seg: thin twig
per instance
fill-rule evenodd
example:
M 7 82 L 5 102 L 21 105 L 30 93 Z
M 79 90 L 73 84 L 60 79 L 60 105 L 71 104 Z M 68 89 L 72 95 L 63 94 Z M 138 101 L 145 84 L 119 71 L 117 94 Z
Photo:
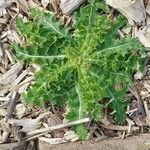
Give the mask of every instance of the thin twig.
M 25 141 L 23 140 L 27 141 L 28 141 L 28 140 L 36 138 L 43 135 L 48 132 L 54 131 L 60 129 L 73 126 L 80 124 L 86 123 L 90 121 L 90 119 L 88 118 L 83 118 L 85 119 L 81 119 L 79 120 L 66 123 L 54 126 L 53 126 L 46 128 L 35 130 L 28 133 L 27 132 L 27 137 L 22 140 Z
M 129 130 L 129 126 L 121 126 L 117 125 L 119 126 L 115 125 L 110 125 L 106 126 L 102 124 L 100 126 L 103 128 L 112 130 L 123 131 L 128 131 Z M 133 126 L 132 126 L 130 130 L 133 131 L 139 130 L 139 127 Z
M 54 126 L 47 128 L 37 130 L 29 132 L 27 135 L 30 136 L 32 136 L 36 134 L 44 133 L 45 131 L 45 133 L 48 132 L 60 129 L 72 126 L 84 123 L 88 122 L 91 120 L 88 118 L 84 118 L 86 119 L 81 119 L 76 121 L 70 122 L 63 124 L 59 124 L 61 125 Z

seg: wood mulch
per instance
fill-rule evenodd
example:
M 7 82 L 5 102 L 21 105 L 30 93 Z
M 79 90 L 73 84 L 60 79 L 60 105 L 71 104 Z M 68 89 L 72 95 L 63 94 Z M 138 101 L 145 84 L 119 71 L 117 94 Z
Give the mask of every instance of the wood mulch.
M 131 87 L 130 86 L 128 95 L 131 100 L 131 102 L 127 109 L 127 115 L 126 124 L 121 126 L 116 124 L 110 115 L 107 114 L 99 123 L 93 123 L 87 118 L 76 122 L 64 123 L 63 119 L 62 110 L 53 106 L 49 106 L 45 109 L 41 109 L 27 106 L 22 99 L 21 94 L 26 92 L 30 85 L 34 84 L 34 72 L 39 71 L 39 66 L 35 64 L 31 66 L 32 65 L 23 64 L 16 59 L 14 51 L 11 49 L 10 45 L 14 42 L 22 44 L 24 40 L 18 34 L 14 25 L 15 18 L 20 17 L 26 22 L 28 19 L 29 8 L 35 6 L 48 11 L 52 11 L 63 20 L 65 24 L 69 24 L 73 21 L 69 15 L 86 0 L 77 0 L 73 2 L 72 0 L 61 0 L 61 3 L 56 0 L 7 0 L 1 0 L 0 3 L 0 144 L 9 143 L 13 143 L 17 142 L 21 145 L 27 144 L 26 149 L 37 148 L 33 145 L 38 141 L 34 139 L 52 144 L 71 142 L 79 140 L 79 138 L 69 127 L 76 124 L 85 123 L 89 123 L 89 134 L 88 139 L 105 139 L 111 136 L 123 139 L 126 137 L 139 133 L 149 133 L 150 128 L 150 65 L 149 61 L 150 51 L 147 52 L 148 58 L 144 73 L 138 72 L 134 75 L 135 84 Z M 135 24 L 134 26 L 124 29 L 118 31 L 118 32 L 122 38 L 126 34 L 132 33 L 131 36 L 138 37 L 141 42 L 144 46 L 148 47 L 149 29 L 148 25 L 149 21 L 149 17 L 147 14 L 146 19 L 146 26 L 145 24 L 139 27 L 139 24 Z M 144 0 L 147 13 L 150 12 L 150 4 Z M 128 19 L 134 21 L 134 17 Z M 124 11 L 124 8 L 120 8 Z

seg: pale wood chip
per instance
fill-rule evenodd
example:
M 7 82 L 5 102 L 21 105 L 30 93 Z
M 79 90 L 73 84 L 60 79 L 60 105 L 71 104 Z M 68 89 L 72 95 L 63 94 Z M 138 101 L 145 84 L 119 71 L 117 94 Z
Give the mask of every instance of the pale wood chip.
M 16 106 L 16 114 L 19 120 L 20 119 L 25 115 L 25 114 L 27 110 L 26 106 L 22 103 L 18 104 Z
M 123 32 L 127 35 L 130 35 L 132 29 L 131 25 L 130 27 L 125 27 L 122 29 L 120 30 Z
M 6 109 L 0 108 L 0 116 L 1 116 L 5 117 L 6 113 Z
M 8 138 L 9 138 L 11 132 L 7 132 L 5 130 L 2 134 L 2 138 L 0 142 L 0 143 L 4 143 L 8 142 Z
M 9 9 L 7 11 L 10 17 L 13 18 L 16 14 L 16 12 L 12 11 Z
M 128 0 L 124 1 L 120 0 L 106 0 L 106 3 L 111 6 L 118 10 L 128 19 L 129 23 L 133 25 L 135 21 L 138 24 L 145 24 L 146 14 L 146 13 L 144 5 L 143 0 Z
M 50 134 L 45 134 L 44 136 L 47 138 L 52 138 L 52 135 Z
M 34 80 L 34 77 L 32 76 L 30 76 L 28 77 L 17 86 L 21 86 L 27 83 L 29 83 Z
M 60 119 L 57 115 L 53 114 L 52 114 L 50 118 L 48 118 L 48 122 L 49 126 L 54 126 L 60 124 L 62 124 L 63 120 Z
M 61 0 L 60 7 L 63 13 L 67 15 L 69 15 L 76 9 L 84 2 L 87 0 Z
M 44 122 L 42 125 L 42 126 L 46 128 L 49 127 L 48 124 Z
M 148 105 L 146 101 L 143 101 L 144 106 L 146 115 L 146 121 L 147 125 L 149 125 L 150 127 L 150 111 L 148 107 Z
M 150 1 L 149 1 L 147 6 L 146 7 L 146 11 L 150 16 Z
M 2 10 L 8 7 L 14 2 L 16 1 L 14 0 L 6 0 L 8 1 L 1 0 L 0 6 L 0 10 Z
M 142 90 L 140 93 L 141 97 L 144 99 L 150 97 L 150 93 L 147 91 Z
M 28 71 L 26 70 L 24 70 L 17 78 L 12 84 L 11 86 L 12 86 L 11 90 L 12 89 L 17 85 L 28 75 Z
M 69 130 L 70 131 L 66 131 L 66 133 L 64 134 L 64 138 L 67 142 L 68 141 L 74 142 L 79 140 L 79 136 L 73 131 Z
M 6 9 L 4 8 L 0 10 L 2 11 L 2 17 L 6 17 L 7 13 Z
M 150 48 L 150 27 L 146 26 L 142 29 L 140 30 L 139 31 L 136 36 L 137 36 L 139 40 L 146 48 Z
M 25 16 L 24 15 L 23 20 L 24 22 L 28 22 L 28 18 Z
M 150 92 L 150 86 L 147 81 L 143 81 L 143 85 L 148 92 Z
M 9 101 L 10 99 L 11 98 L 7 96 L 7 98 L 5 95 L 5 97 L 0 96 L 0 101 Z
M 23 44 L 23 43 L 19 35 L 16 31 L 12 30 L 8 30 L 7 33 L 7 37 L 11 42 L 15 42 L 21 45 Z
M 40 65 L 36 64 L 32 64 L 32 66 L 36 71 L 40 71 L 41 67 Z
M 19 88 L 18 93 L 20 94 L 25 93 L 30 85 L 30 83 L 27 83 L 23 85 Z
M 9 123 L 7 123 L 5 118 L 3 119 L 2 119 L 0 123 L 1 127 L 3 130 L 3 131 L 10 132 L 11 132 L 11 129 Z
M 8 39 L 6 38 L 2 39 L 1 42 L 2 44 L 8 42 Z
M 18 14 L 18 18 L 24 19 L 23 18 L 24 16 L 20 13 Z
M 121 30 L 119 28 L 118 33 L 122 39 L 123 38 L 125 37 L 125 36 Z
M 31 76 L 29 77 L 28 77 L 20 83 L 21 84 L 16 85 L 15 90 L 17 90 L 18 88 L 19 92 L 18 90 L 19 94 L 20 94 L 27 91 L 27 87 L 28 88 L 31 83 L 32 85 L 32 81 L 35 79 L 33 78 L 35 77 Z
M 139 80 L 143 79 L 146 75 L 147 71 L 147 68 L 144 68 L 146 69 L 142 72 L 139 71 L 134 74 L 134 78 L 135 80 Z
M 149 27 L 150 23 L 150 15 L 147 15 L 146 20 L 146 25 L 148 25 Z
M 36 8 L 41 6 L 39 5 L 41 5 L 39 1 L 35 2 L 34 0 L 30 0 L 28 1 L 29 7 L 31 7 Z
M 0 57 L 4 56 L 3 55 L 3 51 L 1 45 L 0 46 Z
M 6 93 L 8 93 L 10 86 L 6 85 L 8 86 L 6 86 L 2 88 L 0 86 L 0 96 L 5 96 Z
M 15 11 L 17 14 L 19 12 L 19 8 L 17 7 L 11 7 L 10 10 Z
M 7 142 L 8 139 L 10 135 L 11 131 L 11 129 L 9 125 L 6 121 L 5 119 L 2 119 L 0 123 L 1 127 L 3 131 L 2 135 L 2 139 L 1 139 L 0 143 L 4 143 Z
M 0 38 L 1 40 L 5 38 L 6 36 L 7 38 L 7 32 L 2 32 Z
M 121 136 L 122 141 L 125 137 L 126 132 L 124 131 Z
M 42 4 L 44 8 L 46 8 L 50 2 L 50 0 L 41 0 L 41 4 Z
M 145 110 L 145 112 L 148 118 L 150 119 L 150 109 L 149 111 L 147 101 L 143 101 L 144 106 Z
M 0 24 L 6 24 L 7 23 L 7 19 L 3 18 L 0 18 Z
M 25 0 L 16 0 L 15 2 L 17 3 L 18 7 L 26 13 L 30 12 L 29 11 L 29 6 L 27 1 Z
M 15 64 L 15 60 L 12 53 L 8 50 L 5 50 L 6 55 L 7 53 L 8 58 L 12 64 Z
M 12 84 L 17 77 L 19 72 L 20 72 L 23 67 L 24 66 L 20 63 L 17 63 L 13 65 L 10 70 L 9 70 L 4 74 L 0 76 L 0 84 L 3 85 Z
M 27 118 L 23 119 L 19 119 L 21 120 L 15 119 L 8 119 L 8 123 L 12 124 L 14 126 L 19 126 L 17 127 L 22 126 L 22 129 L 18 130 L 21 132 L 25 132 L 26 133 L 31 132 L 37 129 L 41 126 L 41 120 L 44 118 L 48 117 L 50 114 L 51 113 L 47 112 L 40 115 L 40 116 L 35 119 L 25 119 Z
M 35 119 L 10 119 L 9 118 L 8 123 L 14 126 L 20 127 L 24 127 L 18 131 L 25 132 L 26 133 L 34 130 L 39 128 L 40 127 L 40 123 L 39 120 Z
M 126 118 L 126 120 L 128 123 L 129 127 L 127 133 L 131 133 L 131 127 L 136 124 L 133 122 L 134 121 L 128 118 Z

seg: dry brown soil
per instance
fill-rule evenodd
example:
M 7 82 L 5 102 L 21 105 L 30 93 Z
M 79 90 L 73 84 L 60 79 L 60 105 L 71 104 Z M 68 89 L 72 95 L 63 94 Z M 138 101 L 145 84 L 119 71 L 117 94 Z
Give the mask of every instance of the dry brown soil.
M 139 134 L 141 135 L 133 136 L 129 137 L 123 140 L 119 139 L 109 139 L 97 142 L 90 141 L 82 142 L 78 142 L 70 143 L 55 145 L 50 145 L 46 143 L 39 143 L 39 150 L 150 150 L 150 134 Z M 16 146 L 16 144 L 4 144 L 0 145 L 0 150 L 26 150 L 25 146 L 21 147 Z
M 86 142 L 81 142 L 69 143 L 57 145 L 49 145 L 45 143 L 40 143 L 40 150 L 150 150 L 150 134 L 141 134 L 141 135 L 129 137 L 123 140 L 119 139 L 109 139 L 97 142 L 88 141 Z

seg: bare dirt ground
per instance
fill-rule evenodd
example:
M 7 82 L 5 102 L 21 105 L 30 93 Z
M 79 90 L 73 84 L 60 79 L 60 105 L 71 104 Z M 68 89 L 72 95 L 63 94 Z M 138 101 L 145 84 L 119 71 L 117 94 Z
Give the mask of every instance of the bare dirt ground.
M 138 134 L 137 136 L 133 136 L 126 138 L 122 140 L 123 139 L 116 139 L 112 138 L 96 142 L 92 140 L 93 141 L 78 142 L 55 145 L 52 145 L 42 142 L 39 143 L 39 147 L 38 150 L 150 150 L 150 134 Z M 22 146 L 17 146 L 16 147 L 17 143 L 11 143 L 7 144 L 4 144 L 0 145 L 0 150 L 26 150 L 26 145 Z M 33 150 L 35 149 L 30 149 Z
M 56 145 L 49 145 L 46 143 L 40 143 L 39 148 L 39 150 L 150 150 L 150 134 L 143 134 L 136 136 L 132 136 L 127 138 L 123 140 L 119 139 L 109 139 L 97 142 L 90 141 L 84 142 L 79 142 L 71 143 Z

